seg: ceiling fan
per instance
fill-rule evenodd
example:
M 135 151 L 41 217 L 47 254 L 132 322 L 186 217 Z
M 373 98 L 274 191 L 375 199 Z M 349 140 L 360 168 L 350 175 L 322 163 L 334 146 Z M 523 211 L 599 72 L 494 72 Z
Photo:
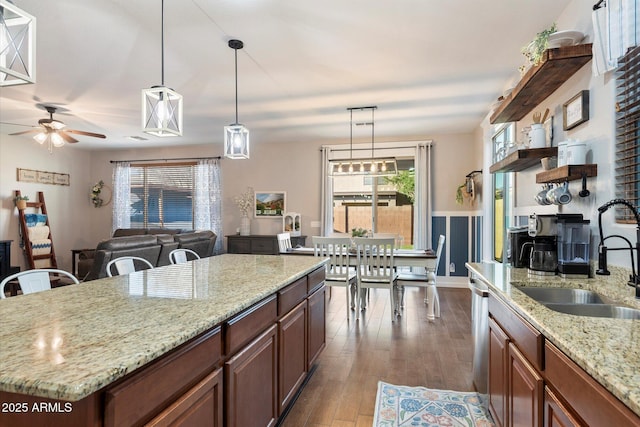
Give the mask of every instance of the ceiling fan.
M 30 130 L 13 133 L 9 135 L 21 135 L 31 133 L 36 133 L 34 139 L 41 144 L 48 142 L 50 152 L 53 146 L 58 147 L 63 146 L 65 142 L 70 143 L 76 143 L 79 141 L 68 134 L 82 135 L 99 138 L 107 138 L 103 134 L 71 129 L 66 129 L 66 125 L 61 121 L 53 119 L 53 115 L 56 111 L 56 107 L 48 106 L 43 106 L 49 114 L 49 119 L 40 119 L 37 126 Z

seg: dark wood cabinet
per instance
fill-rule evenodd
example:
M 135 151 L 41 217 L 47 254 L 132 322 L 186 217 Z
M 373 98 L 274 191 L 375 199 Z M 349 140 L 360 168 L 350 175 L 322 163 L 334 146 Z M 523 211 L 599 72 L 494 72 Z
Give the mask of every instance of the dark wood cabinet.
M 503 330 L 490 317 L 489 322 L 489 355 L 488 378 L 488 398 L 489 410 L 497 427 L 501 427 L 508 426 L 507 405 L 508 385 L 507 381 L 508 375 L 508 342 L 509 338 Z
M 211 427 L 223 427 L 223 405 L 222 382 L 222 369 L 218 369 L 209 375 L 156 417 L 150 422 L 145 425 L 148 427 L 188 427 L 192 426 Z
M 307 359 L 306 355 L 307 331 L 307 303 L 304 301 L 299 304 L 278 322 L 279 354 L 278 366 L 279 380 L 278 395 L 279 401 L 278 414 L 282 414 L 284 410 L 293 399 L 297 391 L 303 383 L 307 373 Z
M 308 320 L 307 324 L 308 332 L 307 364 L 309 371 L 326 345 L 326 329 L 325 325 L 326 309 L 326 287 L 324 285 L 308 297 Z M 309 278 L 313 277 L 310 274 Z
M 544 398 L 544 427 L 577 427 L 581 426 L 581 423 L 577 421 L 573 415 L 547 386 L 545 387 Z
M 252 426 L 259 427 L 275 425 L 278 417 L 277 375 L 278 367 L 277 325 L 273 324 L 272 326 L 225 363 L 225 393 L 227 397 L 225 409 L 227 427 L 237 427 Z
M 509 357 L 508 390 L 508 417 L 510 425 L 526 427 L 537 427 L 541 425 L 542 417 L 542 408 L 544 386 L 542 377 L 532 366 L 518 350 L 514 344 L 510 342 L 508 346 Z
M 0 281 L 6 277 L 12 274 L 19 272 L 19 267 L 15 266 L 11 266 L 11 246 L 12 240 L 0 240 Z
M 256 254 L 275 255 L 279 254 L 279 248 L 276 235 L 252 235 L 248 236 L 234 235 L 227 235 L 227 253 L 248 254 Z M 292 236 L 291 239 L 292 247 L 301 246 L 305 246 L 306 240 L 306 236 Z

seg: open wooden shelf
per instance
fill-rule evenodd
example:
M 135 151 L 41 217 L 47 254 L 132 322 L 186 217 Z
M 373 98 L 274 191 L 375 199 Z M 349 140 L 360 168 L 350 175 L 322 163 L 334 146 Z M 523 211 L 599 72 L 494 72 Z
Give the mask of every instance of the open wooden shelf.
M 527 114 L 543 101 L 583 66 L 592 59 L 592 43 L 579 45 L 548 49 L 543 55 L 541 63 L 530 68 L 512 91 L 496 109 L 490 119 L 490 124 L 503 123 L 521 120 Z
M 540 158 L 557 156 L 557 147 L 544 147 L 546 148 L 524 149 L 515 151 L 502 160 L 495 163 L 490 167 L 490 173 L 503 172 L 518 172 L 540 164 Z
M 536 183 L 556 183 L 582 179 L 582 175 L 584 174 L 588 177 L 593 177 L 597 176 L 597 164 L 585 164 L 583 165 L 568 165 L 545 171 L 536 174 Z

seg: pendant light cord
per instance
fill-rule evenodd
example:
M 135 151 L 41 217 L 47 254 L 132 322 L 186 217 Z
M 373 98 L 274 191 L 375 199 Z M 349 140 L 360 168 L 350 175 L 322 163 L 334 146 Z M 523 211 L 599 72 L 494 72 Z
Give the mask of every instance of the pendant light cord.
M 162 0 L 161 5 L 162 9 L 161 14 L 161 84 L 164 88 L 164 81 L 165 83 L 164 74 L 164 0 Z
M 238 74 L 237 57 L 238 49 L 236 48 L 234 49 L 235 55 L 235 123 L 238 124 Z

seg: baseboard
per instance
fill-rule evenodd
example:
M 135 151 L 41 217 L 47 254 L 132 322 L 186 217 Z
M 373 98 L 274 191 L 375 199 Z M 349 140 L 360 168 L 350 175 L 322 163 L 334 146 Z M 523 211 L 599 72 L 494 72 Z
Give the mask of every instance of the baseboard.
M 444 287 L 453 288 L 468 288 L 468 277 L 446 277 L 438 276 L 436 281 L 437 287 L 446 288 Z

